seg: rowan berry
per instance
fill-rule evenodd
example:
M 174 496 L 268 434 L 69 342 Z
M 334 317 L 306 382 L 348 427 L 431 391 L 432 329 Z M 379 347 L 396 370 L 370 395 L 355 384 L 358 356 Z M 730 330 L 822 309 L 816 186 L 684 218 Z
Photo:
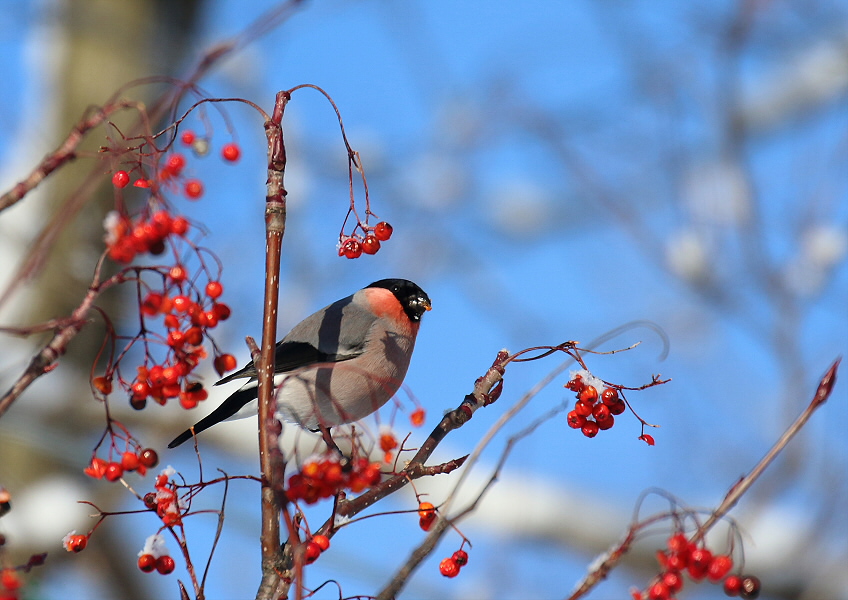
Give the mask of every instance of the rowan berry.
M 393 232 L 393 227 L 389 223 L 385 222 L 379 222 L 374 228 L 374 235 L 378 241 L 387 241 L 391 236 Z
M 143 465 L 148 468 L 152 468 L 156 466 L 159 462 L 158 455 L 155 450 L 150 448 L 146 448 L 140 453 L 139 458 L 139 462 Z
M 130 180 L 129 175 L 125 170 L 119 170 L 114 173 L 112 177 L 112 181 L 113 185 L 117 188 L 123 188 L 127 186 Z
M 669 590 L 667 585 L 661 581 L 655 583 L 649 588 L 647 596 L 649 600 L 669 600 L 671 596 L 670 590 Z
M 138 566 L 140 570 L 146 573 L 149 573 L 156 569 L 157 559 L 151 554 L 144 554 L 139 557 L 138 562 Z
M 169 574 L 173 572 L 175 568 L 175 562 L 172 556 L 164 555 L 157 558 L 155 566 L 156 569 L 160 574 L 165 575 Z
M 452 555 L 452 559 L 456 562 L 459 567 L 465 566 L 468 562 L 468 555 L 466 551 L 462 550 L 458 550 Z
M 719 555 L 712 558 L 707 571 L 707 577 L 710 581 L 715 582 L 721 581 L 733 567 L 733 561 L 731 557 L 727 555 Z
M 187 198 L 194 200 L 199 198 L 203 195 L 203 191 L 204 191 L 202 182 L 196 179 L 191 179 L 186 181 L 184 187 L 184 192 Z
M 348 238 L 343 242 L 339 252 L 340 256 L 344 256 L 349 259 L 355 259 L 362 255 L 362 245 L 356 238 Z
M 609 405 L 615 403 L 619 398 L 617 390 L 613 388 L 605 388 L 602 393 L 601 398 L 603 403 Z
M 130 451 L 127 451 L 122 454 L 121 462 L 121 466 L 124 471 L 134 471 L 139 467 L 140 463 L 138 455 Z
M 381 245 L 379 240 L 373 235 L 368 234 L 365 238 L 362 243 L 362 251 L 366 254 L 372 255 L 377 253 L 379 250 Z
M 229 143 L 224 145 L 222 149 L 222 157 L 226 160 L 230 162 L 236 162 L 240 157 L 241 150 L 239 146 L 235 143 Z
M 742 589 L 742 577 L 738 575 L 730 575 L 725 578 L 723 585 L 724 592 L 726 596 L 734 597 L 738 595 Z
M 108 481 L 112 482 L 116 481 L 122 477 L 123 473 L 123 469 L 120 463 L 115 462 L 111 462 L 107 464 L 106 469 L 104 474 L 104 478 Z
M 598 399 L 598 394 L 597 389 L 593 386 L 589 385 L 584 388 L 578 395 L 579 400 L 590 406 L 595 404 Z
M 669 591 L 672 595 L 677 593 L 682 589 L 684 581 L 682 575 L 677 571 L 668 571 L 662 574 L 662 582 L 668 587 Z
M 580 414 L 575 410 L 573 410 L 567 414 L 567 422 L 569 426 L 574 429 L 581 429 L 585 425 L 586 421 L 586 417 Z
M 455 577 L 459 574 L 460 568 L 456 561 L 452 558 L 446 558 L 441 561 L 439 568 L 442 575 L 446 577 L 451 578 Z
M 306 544 L 304 559 L 306 564 L 310 564 L 316 561 L 320 555 L 322 551 L 321 547 L 313 541 L 311 541 Z
M 221 296 L 223 292 L 223 287 L 221 283 L 217 281 L 210 281 L 205 288 L 206 295 L 211 298 L 215 299 Z
M 754 600 L 759 596 L 761 585 L 760 581 L 757 577 L 748 575 L 749 576 L 743 576 L 742 578 L 739 596 L 746 600 Z
M 167 159 L 164 168 L 164 172 L 169 176 L 179 176 L 186 164 L 185 156 L 180 153 L 172 153 Z
M 319 547 L 322 552 L 326 551 L 330 546 L 330 541 L 328 537 L 324 535 L 319 534 L 312 537 L 312 541 Z
M 581 429 L 582 433 L 588 438 L 592 438 L 596 436 L 599 430 L 599 427 L 597 423 L 593 421 L 587 421 Z

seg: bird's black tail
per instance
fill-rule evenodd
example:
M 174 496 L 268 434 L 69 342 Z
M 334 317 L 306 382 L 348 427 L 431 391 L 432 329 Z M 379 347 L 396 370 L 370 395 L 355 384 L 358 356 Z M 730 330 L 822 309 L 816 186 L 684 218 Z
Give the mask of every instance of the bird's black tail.
M 256 386 L 238 390 L 229 397 L 211 413 L 202 419 L 191 428 L 183 432 L 168 444 L 168 448 L 175 448 L 191 438 L 195 435 L 233 416 L 245 405 L 257 397 L 257 389 Z

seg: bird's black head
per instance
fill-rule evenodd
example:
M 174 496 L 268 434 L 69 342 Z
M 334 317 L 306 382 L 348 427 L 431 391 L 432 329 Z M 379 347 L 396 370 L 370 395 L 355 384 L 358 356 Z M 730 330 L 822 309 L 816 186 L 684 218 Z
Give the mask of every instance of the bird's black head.
M 390 290 L 398 300 L 403 308 L 405 312 L 412 322 L 419 322 L 423 313 L 431 309 L 431 302 L 429 296 L 416 284 L 408 280 L 402 279 L 383 279 L 372 283 L 366 288 L 382 288 Z

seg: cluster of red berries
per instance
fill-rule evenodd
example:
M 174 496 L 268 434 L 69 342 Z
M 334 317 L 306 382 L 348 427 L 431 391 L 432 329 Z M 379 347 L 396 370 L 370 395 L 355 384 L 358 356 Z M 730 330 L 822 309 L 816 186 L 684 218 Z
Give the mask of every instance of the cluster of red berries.
M 232 311 L 227 304 L 217 301 L 224 290 L 220 282 L 210 281 L 205 287 L 205 295 L 210 304 L 204 308 L 203 298 L 194 299 L 181 293 L 171 297 L 166 292 L 150 292 L 141 303 L 141 314 L 152 317 L 163 313 L 167 333 L 164 340 L 169 349 L 169 359 L 160 365 L 138 367 L 138 375 L 129 388 L 131 396 L 130 404 L 137 409 L 144 408 L 148 397 L 161 404 L 165 404 L 167 399 L 179 397 L 181 406 L 187 409 L 193 408 L 209 394 L 200 382 L 189 380 L 188 376 L 206 355 L 202 342 L 208 331 L 230 317 Z M 214 365 L 219 374 L 234 369 L 237 363 L 232 354 L 222 354 L 215 358 Z M 178 265 L 170 269 L 169 278 L 173 284 L 181 286 L 185 280 L 185 269 Z
M 386 222 L 380 222 L 372 228 L 368 228 L 362 226 L 365 230 L 365 235 L 363 236 L 357 233 L 349 236 L 341 236 L 339 242 L 339 256 L 343 256 L 349 259 L 354 259 L 360 257 L 363 253 L 371 255 L 376 254 L 379 250 L 382 242 L 389 240 L 393 232 L 392 226 Z
M 171 556 L 167 555 L 156 557 L 152 554 L 142 554 L 138 560 L 138 566 L 141 571 L 147 573 L 154 571 L 154 570 L 163 575 L 171 574 L 175 568 L 175 561 Z
M 636 591 L 632 593 L 633 600 L 671 600 L 684 586 L 683 572 L 696 582 L 700 582 L 706 579 L 713 583 L 723 582 L 724 594 L 733 597 L 738 596 L 747 600 L 755 599 L 759 595 L 760 587 L 759 579 L 753 576 L 729 574 L 734 565 L 731 555 L 715 555 L 708 549 L 689 541 L 684 534 L 678 532 L 671 536 L 667 543 L 668 551 L 657 550 L 657 559 L 663 571 L 649 587 L 646 592 Z
M 424 531 L 429 531 L 438 516 L 434 505 L 429 502 L 420 502 L 418 510 L 420 528 Z
M 334 452 L 329 457 L 307 461 L 301 468 L 300 472 L 290 476 L 286 492 L 290 501 L 297 501 L 301 500 L 311 505 L 321 499 L 333 496 L 342 489 L 350 489 L 353 493 L 358 493 L 379 483 L 381 477 L 380 468 L 380 463 L 371 463 L 365 458 L 360 458 L 353 460 L 344 468 Z
M 567 414 L 567 423 L 571 428 L 580 429 L 585 436 L 591 438 L 596 436 L 600 430 L 610 429 L 614 424 L 616 416 L 622 414 L 626 408 L 626 404 L 615 388 L 605 386 L 602 382 L 587 371 L 583 370 L 572 376 L 565 386 L 568 390 L 575 391 L 577 399 L 574 409 Z
M 444 559 L 440 563 L 439 569 L 442 575 L 449 578 L 455 577 L 459 574 L 460 570 L 468 561 L 468 553 L 461 549 L 454 552 L 452 556 Z
M 305 543 L 305 548 L 304 559 L 306 564 L 311 564 L 317 560 L 322 553 L 329 549 L 330 545 L 330 541 L 328 537 L 324 535 L 318 534 Z
M 175 568 L 175 561 L 168 553 L 163 535 L 157 533 L 147 538 L 143 550 L 139 553 L 138 568 L 143 572 L 148 573 L 156 571 L 163 575 L 171 574 Z
M 166 526 L 173 526 L 182 523 L 182 511 L 185 507 L 178 497 L 177 494 L 176 484 L 170 480 L 175 471 L 169 466 L 159 474 L 154 482 L 155 492 L 149 492 L 143 497 L 143 501 L 146 507 L 150 510 L 154 510 Z
M 146 448 L 135 452 L 128 450 L 121 454 L 120 460 L 105 460 L 95 456 L 84 470 L 85 474 L 95 479 L 104 479 L 113 482 L 121 478 L 125 472 L 137 471 L 141 476 L 145 475 L 147 469 L 155 467 L 158 463 L 158 454 L 152 448 Z
M 180 216 L 173 217 L 167 210 L 160 210 L 150 215 L 149 219 L 139 218 L 134 221 L 127 216 L 114 211 L 109 212 L 104 221 L 104 226 L 106 234 L 104 239 L 108 249 L 108 254 L 111 259 L 120 263 L 130 263 L 137 254 L 149 253 L 153 255 L 158 255 L 164 253 L 166 241 L 170 235 L 184 236 L 190 227 L 188 220 L 184 217 Z

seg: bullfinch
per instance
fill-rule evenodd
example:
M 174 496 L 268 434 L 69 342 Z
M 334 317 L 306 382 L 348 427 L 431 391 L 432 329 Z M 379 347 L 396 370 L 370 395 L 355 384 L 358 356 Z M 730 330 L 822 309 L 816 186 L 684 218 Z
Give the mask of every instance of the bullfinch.
M 308 317 L 297 325 L 276 345 L 274 382 L 279 417 L 313 431 L 356 421 L 376 411 L 394 395 L 406 375 L 423 313 L 431 309 L 430 298 L 417 284 L 404 279 L 384 279 L 370 284 L 352 295 L 335 302 Z M 257 413 L 257 369 L 252 361 L 242 369 L 218 381 L 217 385 L 244 378 L 249 380 L 205 418 L 175 438 L 167 447 L 175 448 L 196 434 L 224 420 L 251 416 Z

